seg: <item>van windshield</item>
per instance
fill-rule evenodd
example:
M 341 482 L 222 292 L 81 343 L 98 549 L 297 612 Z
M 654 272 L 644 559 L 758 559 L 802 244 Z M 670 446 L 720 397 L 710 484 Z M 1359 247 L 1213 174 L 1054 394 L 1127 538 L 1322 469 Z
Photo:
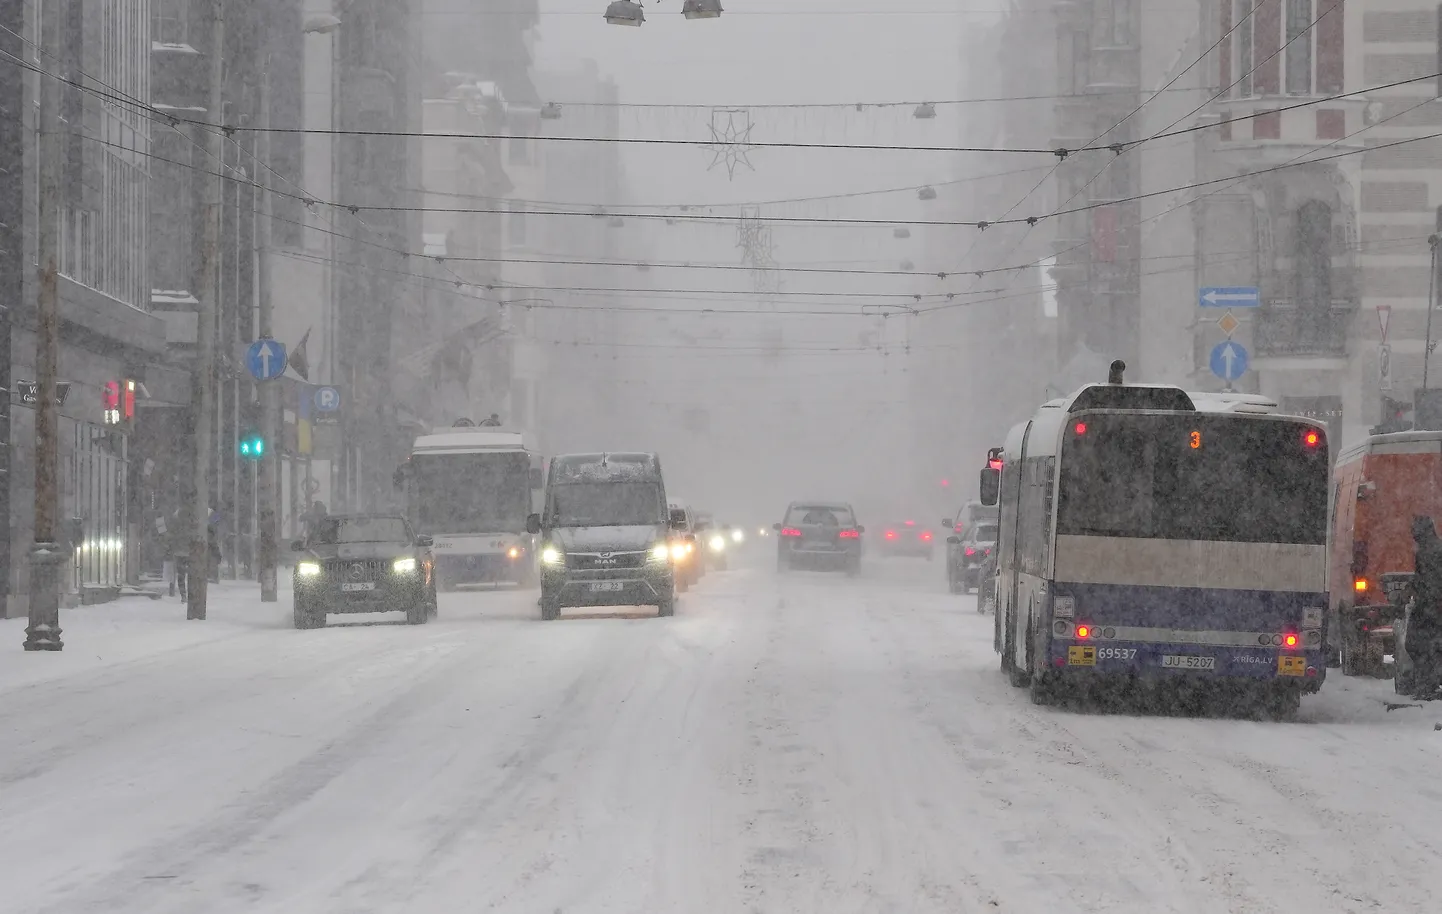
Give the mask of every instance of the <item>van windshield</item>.
M 551 525 L 561 527 L 628 526 L 665 524 L 666 511 L 660 487 L 652 482 L 598 482 L 554 486 L 551 493 L 549 511 Z

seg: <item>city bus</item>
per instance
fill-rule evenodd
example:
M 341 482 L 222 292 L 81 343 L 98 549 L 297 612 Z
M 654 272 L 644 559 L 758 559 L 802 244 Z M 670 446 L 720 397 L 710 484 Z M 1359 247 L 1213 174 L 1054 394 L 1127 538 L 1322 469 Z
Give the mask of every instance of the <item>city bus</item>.
M 462 584 L 505 583 L 533 586 L 538 582 L 538 561 L 533 537 L 527 532 L 527 517 L 539 508 L 544 480 L 542 459 L 523 432 L 494 426 L 478 426 L 464 422 L 415 439 L 410 457 L 397 473 L 397 483 L 405 488 L 409 520 L 418 531 L 433 536 L 438 588 L 449 591 Z
M 1314 420 L 1278 415 L 1275 401 L 1248 395 L 1189 394 L 1177 387 L 1123 384 L 1116 365 L 1111 380 L 1046 404 L 1007 435 L 999 470 L 992 464 L 981 472 L 982 502 L 1000 505 L 994 644 L 1009 680 L 1040 704 L 1103 684 L 1161 694 L 1163 687 L 1242 698 L 1279 718 L 1295 712 L 1303 694 L 1317 692 L 1325 678 L 1324 639 L 1328 602 L 1329 462 L 1326 426 Z

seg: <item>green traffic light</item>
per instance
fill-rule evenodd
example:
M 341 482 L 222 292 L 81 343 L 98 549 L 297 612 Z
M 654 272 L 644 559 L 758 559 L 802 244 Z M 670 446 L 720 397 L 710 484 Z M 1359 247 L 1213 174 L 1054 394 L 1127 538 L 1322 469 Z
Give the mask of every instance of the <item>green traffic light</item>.
M 260 459 L 263 457 L 265 448 L 263 438 L 258 435 L 251 435 L 241 439 L 239 443 L 239 452 L 242 457 L 249 459 Z

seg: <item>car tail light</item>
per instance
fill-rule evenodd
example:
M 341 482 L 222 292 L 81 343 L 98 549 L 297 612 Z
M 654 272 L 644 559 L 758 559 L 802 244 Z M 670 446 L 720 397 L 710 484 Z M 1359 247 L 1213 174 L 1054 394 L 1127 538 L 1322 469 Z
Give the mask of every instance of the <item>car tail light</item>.
M 904 521 L 904 525 L 910 527 L 915 525 L 915 522 L 911 520 Z
M 887 530 L 884 535 L 885 539 L 890 540 L 896 539 L 897 533 L 893 530 Z
M 858 539 L 860 535 L 859 531 L 852 529 L 842 530 L 839 534 L 840 538 Z
M 922 541 L 929 542 L 932 540 L 932 533 L 929 531 L 924 531 L 920 534 L 920 538 Z
M 969 546 L 965 548 L 965 556 L 973 556 L 976 551 L 973 547 Z
M 785 528 L 785 527 L 780 530 L 780 535 L 784 537 L 801 537 L 801 530 L 794 528 Z

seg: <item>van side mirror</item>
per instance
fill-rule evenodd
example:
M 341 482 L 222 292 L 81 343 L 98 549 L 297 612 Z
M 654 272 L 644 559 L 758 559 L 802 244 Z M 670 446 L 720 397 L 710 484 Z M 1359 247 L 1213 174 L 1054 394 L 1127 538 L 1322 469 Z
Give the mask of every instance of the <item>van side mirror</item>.
M 947 537 L 946 542 L 950 545 L 959 545 L 961 542 L 961 537 L 954 535 Z
M 526 529 L 529 534 L 535 535 L 541 533 L 541 516 L 538 514 L 531 514 L 527 516 L 526 525 Z
M 980 479 L 980 501 L 985 506 L 996 506 L 999 500 L 1000 470 L 988 467 L 981 470 Z
M 416 537 L 417 546 L 424 548 L 431 548 L 434 544 L 434 540 L 433 536 L 426 534 L 421 534 Z
M 949 518 L 943 518 L 940 525 L 944 528 L 952 528 L 954 524 L 953 519 Z

